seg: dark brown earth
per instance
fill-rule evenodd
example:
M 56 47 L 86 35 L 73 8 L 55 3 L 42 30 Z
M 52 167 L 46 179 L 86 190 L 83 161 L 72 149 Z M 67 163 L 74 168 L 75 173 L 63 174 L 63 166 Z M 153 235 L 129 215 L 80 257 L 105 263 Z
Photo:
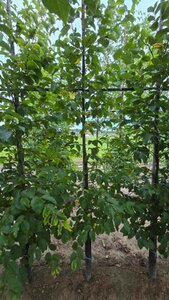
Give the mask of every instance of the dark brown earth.
M 138 249 L 135 239 L 129 240 L 125 238 L 119 233 L 115 233 L 108 236 L 105 234 L 98 237 L 95 243 L 93 243 L 93 276 L 90 282 L 86 281 L 83 275 L 83 267 L 78 271 L 75 272 L 71 271 L 69 260 L 71 252 L 71 244 L 62 245 L 60 241 L 56 241 L 59 256 L 60 254 L 62 271 L 56 278 L 52 278 L 48 266 L 43 262 L 34 266 L 33 271 L 33 279 L 31 284 L 27 285 L 22 300 L 109 300 L 156 300 L 169 299 L 169 261 L 158 257 L 158 275 L 156 280 L 152 280 L 148 279 L 146 271 L 146 265 L 147 251 Z
M 31 284 L 27 284 L 21 300 L 169 300 L 169 260 L 158 257 L 158 275 L 156 280 L 150 280 L 147 275 L 146 269 L 147 261 L 147 250 L 140 250 L 137 245 L 135 239 L 128 240 L 127 238 L 123 237 L 121 233 L 117 232 L 109 235 L 104 234 L 99 236 L 92 246 L 93 252 L 93 275 L 91 281 L 88 283 L 83 275 L 84 271 L 84 265 L 79 271 L 73 272 L 70 267 L 70 256 L 72 252 L 71 243 L 64 245 L 59 241 L 55 241 L 57 248 L 57 252 L 60 257 L 61 268 L 62 270 L 58 276 L 54 279 L 50 274 L 50 270 L 44 261 L 34 265 L 33 270 L 33 276 Z M 0 300 L 6 299 L 0 294 Z M 81 161 L 79 161 L 77 166 L 81 167 Z

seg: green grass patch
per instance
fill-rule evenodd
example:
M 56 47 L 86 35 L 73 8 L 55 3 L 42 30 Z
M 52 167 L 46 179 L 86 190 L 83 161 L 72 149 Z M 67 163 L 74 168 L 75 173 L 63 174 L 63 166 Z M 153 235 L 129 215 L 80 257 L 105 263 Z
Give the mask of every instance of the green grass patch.
M 99 158 L 103 157 L 104 153 L 108 150 L 109 146 L 109 140 L 112 135 L 108 134 L 105 134 L 101 133 L 98 138 L 97 140 L 96 135 L 87 134 L 86 137 L 86 142 L 87 154 L 88 154 L 94 157 L 96 154 Z M 74 155 L 73 153 L 72 157 L 73 161 L 76 162 L 80 160 L 82 160 L 82 138 L 80 134 L 78 134 L 78 138 L 76 142 L 80 147 L 80 151 Z M 75 147 L 76 149 L 76 146 Z

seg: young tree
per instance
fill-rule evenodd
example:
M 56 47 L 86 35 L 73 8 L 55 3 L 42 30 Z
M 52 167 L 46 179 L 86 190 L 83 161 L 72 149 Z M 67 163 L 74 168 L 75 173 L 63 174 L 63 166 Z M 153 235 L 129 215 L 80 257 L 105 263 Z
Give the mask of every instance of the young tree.
M 52 92 L 51 87 L 57 72 L 54 49 L 51 44 L 51 34 L 56 31 L 54 24 L 56 19 L 50 14 L 35 0 L 30 3 L 26 0 L 23 7 L 19 12 L 9 1 L 1 1 L 1 16 L 0 25 L 3 35 L 1 43 L 4 59 L 1 63 L 1 110 L 0 145 L 4 155 L 0 179 L 0 195 L 1 199 L 0 210 L 0 224 L 1 228 L 0 241 L 0 262 L 4 267 L 4 273 L 2 277 L 2 281 L 6 289 L 13 295 L 18 295 L 21 291 L 26 278 L 31 279 L 31 267 L 35 259 L 40 259 L 43 252 L 47 250 L 55 250 L 56 246 L 52 244 L 52 235 L 66 240 L 70 236 L 71 225 L 68 219 L 72 210 L 76 176 L 73 171 L 68 152 L 65 147 L 72 137 L 62 127 L 64 111 L 66 103 L 59 91 Z M 58 258 L 56 254 L 51 252 L 46 254 L 46 259 L 51 267 L 53 275 L 59 271 Z M 60 113 L 61 108 L 64 110 Z

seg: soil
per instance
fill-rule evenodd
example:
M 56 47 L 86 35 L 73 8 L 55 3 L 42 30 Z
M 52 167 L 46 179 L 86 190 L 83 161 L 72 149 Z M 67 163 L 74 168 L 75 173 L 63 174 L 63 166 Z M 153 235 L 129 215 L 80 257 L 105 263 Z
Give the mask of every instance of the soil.
M 27 284 L 22 300 L 145 300 L 156 300 L 169 299 L 169 287 L 168 283 L 169 279 L 169 261 L 158 257 L 158 275 L 156 280 L 150 280 L 147 276 L 146 268 L 147 260 L 147 250 L 139 250 L 135 239 L 129 240 L 121 235 L 122 234 L 117 232 L 109 235 L 104 234 L 99 236 L 92 246 L 93 252 L 93 273 L 92 278 L 88 283 L 83 274 L 84 265 L 79 271 L 73 272 L 70 267 L 71 243 L 64 245 L 59 241 L 56 241 L 57 247 L 57 252 L 60 257 L 62 270 L 58 276 L 54 278 L 50 275 L 50 271 L 47 265 L 43 261 L 33 267 L 33 278 L 31 284 Z
M 32 282 L 26 285 L 25 292 L 20 300 L 169 300 L 169 260 L 158 257 L 157 280 L 150 280 L 147 275 L 147 261 L 148 251 L 139 249 L 134 238 L 130 240 L 123 236 L 118 231 L 109 235 L 104 234 L 97 237 L 96 241 L 92 245 L 93 258 L 92 269 L 92 279 L 87 283 L 84 274 L 84 265 L 79 271 L 73 272 L 70 267 L 70 256 L 72 252 L 71 242 L 63 245 L 60 240 L 55 241 L 57 248 L 57 253 L 60 257 L 61 271 L 57 277 L 53 278 L 50 273 L 48 265 L 43 261 L 33 266 L 32 275 Z M 76 162 L 81 169 L 81 161 Z M 0 300 L 4 300 L 4 296 L 0 295 Z

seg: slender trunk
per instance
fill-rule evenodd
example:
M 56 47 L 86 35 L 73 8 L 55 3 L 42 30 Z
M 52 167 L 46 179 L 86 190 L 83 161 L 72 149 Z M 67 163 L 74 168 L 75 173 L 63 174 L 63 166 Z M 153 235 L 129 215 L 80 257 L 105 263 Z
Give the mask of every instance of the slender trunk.
M 151 220 L 150 228 L 151 232 L 151 236 L 150 236 L 153 246 L 149 251 L 148 271 L 149 275 L 150 278 L 155 279 L 156 277 L 156 270 L 157 250 L 157 233 L 159 208 L 159 200 L 157 195 L 156 194 L 156 190 L 155 192 L 152 196 L 151 201 L 151 207 L 150 211 L 152 219 Z M 159 139 L 158 124 L 159 114 L 159 110 L 157 107 L 154 122 L 154 137 L 153 154 L 152 175 L 152 184 L 155 190 L 157 186 L 159 181 Z M 160 95 L 157 96 L 157 100 L 156 102 L 158 103 L 160 96 Z
M 23 145 L 22 134 L 19 129 L 16 129 L 15 134 L 16 147 L 17 167 L 18 175 L 20 178 L 21 179 L 20 188 L 23 189 L 25 188 L 24 181 L 25 172 L 24 168 L 25 164 L 24 160 L 24 152 Z M 23 254 L 22 261 L 24 265 L 27 275 L 29 282 L 31 279 L 31 269 L 29 263 L 29 254 L 28 256 L 29 248 L 29 244 L 28 242 L 23 250 Z M 12 93 L 14 104 L 14 108 L 16 113 L 19 113 L 20 104 L 20 100 L 18 91 Z M 6 9 L 7 7 L 7 12 L 9 19 L 9 25 L 12 31 L 11 9 L 11 0 L 7 0 Z M 12 40 L 10 40 L 11 56 L 15 57 L 15 48 L 14 41 Z
M 151 206 L 150 211 L 152 219 L 151 218 L 150 231 L 151 229 L 150 236 L 153 245 L 151 249 L 149 251 L 148 266 L 148 270 L 149 276 L 151 279 L 155 279 L 157 271 L 156 272 L 157 252 L 157 243 L 158 235 L 157 237 L 158 227 L 159 203 L 159 198 L 156 191 L 159 181 L 159 145 L 160 141 L 159 126 L 159 103 L 161 92 L 160 86 L 160 82 L 157 82 L 157 93 L 155 99 L 155 107 L 156 105 L 154 120 L 154 127 L 153 148 L 153 153 L 152 174 L 152 186 L 154 187 L 155 191 L 151 199 Z M 162 30 L 163 25 L 162 18 L 162 13 L 160 13 L 160 17 L 158 29 L 159 31 Z M 163 0 L 161 0 L 162 4 Z
M 119 138 L 121 141 L 122 137 L 122 127 L 121 123 L 124 118 L 123 115 L 123 109 L 124 95 L 124 91 L 123 90 L 124 86 L 124 82 L 122 82 L 121 90 L 122 88 L 121 96 L 122 98 L 120 112 L 119 117 L 120 121 L 119 128 Z
M 23 251 L 22 262 L 24 266 L 27 276 L 28 281 L 31 282 L 32 280 L 32 272 L 29 262 L 29 243 L 27 243 Z
M 96 135 L 96 139 L 98 142 L 99 136 L 99 118 L 97 116 L 96 122 L 97 122 Z
M 92 275 L 92 255 L 91 240 L 89 234 L 89 232 L 87 238 L 87 239 L 85 243 L 85 256 L 86 274 L 85 273 L 87 281 L 89 281 L 91 279 Z
M 24 181 L 25 170 L 24 169 L 24 153 L 22 137 L 22 133 L 17 129 L 16 128 L 15 138 L 16 142 L 17 156 L 17 166 L 18 174 L 23 180 Z M 19 97 L 15 92 L 13 96 L 14 102 L 14 106 L 16 114 L 17 113 L 19 113 L 20 102 Z M 20 187 L 24 189 L 24 183 L 22 183 Z
M 85 11 L 86 9 L 84 0 L 82 0 L 82 20 L 81 18 L 82 24 L 82 136 L 83 156 L 83 187 L 84 193 L 85 195 L 85 190 L 88 190 L 88 159 L 87 154 L 85 126 L 86 124 L 86 115 L 85 117 L 86 110 L 85 89 L 85 85 L 86 65 L 86 51 L 84 43 L 85 33 Z M 92 256 L 91 249 L 91 240 L 88 232 L 86 243 L 85 241 L 85 255 L 86 275 L 86 279 L 89 280 L 91 279 Z

